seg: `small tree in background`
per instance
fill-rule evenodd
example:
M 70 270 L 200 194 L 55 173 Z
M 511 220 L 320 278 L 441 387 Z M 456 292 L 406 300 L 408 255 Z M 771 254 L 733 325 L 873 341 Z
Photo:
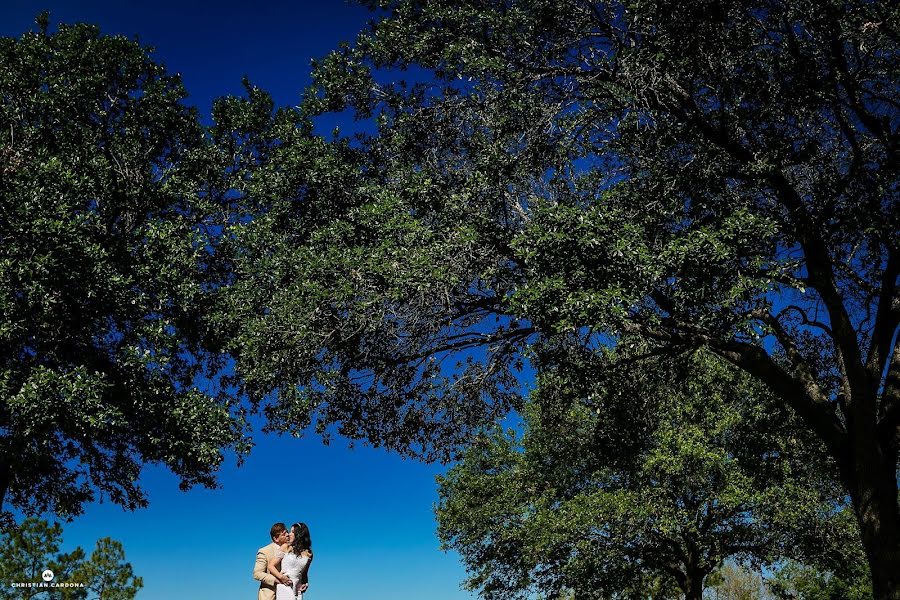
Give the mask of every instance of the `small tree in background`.
M 67 579 L 81 565 L 85 558 L 85 553 L 80 547 L 69 553 L 60 553 L 62 527 L 57 522 L 50 526 L 46 521 L 28 517 L 18 526 L 7 529 L 0 536 L 0 578 L 3 584 L 0 588 L 0 599 L 17 600 L 22 598 L 47 597 L 49 591 L 38 588 L 12 588 L 9 584 L 13 582 L 42 582 L 42 571 L 49 569 L 53 571 L 57 579 Z
M 705 597 L 711 600 L 770 600 L 765 584 L 759 573 L 743 566 L 732 562 L 726 562 L 723 566 L 711 575 L 709 581 L 709 588 Z
M 125 559 L 124 549 L 120 542 L 107 538 L 99 539 L 90 558 L 80 546 L 68 553 L 59 552 L 62 541 L 62 527 L 57 523 L 50 525 L 47 521 L 28 517 L 18 526 L 10 528 L 0 535 L 0 578 L 3 584 L 0 588 L 0 600 L 38 599 L 43 598 L 65 600 L 132 600 L 143 586 L 142 579 L 134 575 L 132 567 Z M 47 568 L 54 573 L 54 582 L 84 583 L 85 587 L 34 588 L 22 587 L 12 588 L 9 584 L 15 582 L 42 582 L 42 574 Z
M 106 536 L 98 541 L 96 547 L 92 553 L 89 560 L 82 563 L 74 570 L 71 577 L 76 581 L 86 582 L 87 600 L 131 600 L 143 586 L 142 578 L 135 576 L 131 565 L 125 561 L 125 556 L 123 544 Z

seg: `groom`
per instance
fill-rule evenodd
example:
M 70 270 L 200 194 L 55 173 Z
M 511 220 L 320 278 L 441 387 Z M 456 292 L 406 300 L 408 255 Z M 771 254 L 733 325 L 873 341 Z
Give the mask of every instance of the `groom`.
M 270 532 L 272 543 L 259 549 L 256 556 L 256 561 L 253 573 L 254 579 L 260 581 L 258 600 L 276 600 L 276 586 L 279 581 L 275 576 L 268 572 L 268 562 L 274 558 L 281 544 L 288 542 L 289 536 L 285 523 L 278 522 L 271 527 Z M 282 574 L 281 583 L 287 585 L 289 578 Z

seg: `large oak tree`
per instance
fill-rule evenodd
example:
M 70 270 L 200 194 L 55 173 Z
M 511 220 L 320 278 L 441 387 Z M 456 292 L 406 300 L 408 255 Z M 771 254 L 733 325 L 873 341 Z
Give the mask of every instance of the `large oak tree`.
M 280 391 L 274 410 L 292 422 L 338 423 L 343 433 L 398 447 L 461 439 L 478 423 L 516 405 L 517 370 L 530 343 L 566 331 L 572 344 L 596 349 L 626 333 L 643 336 L 676 353 L 702 344 L 768 384 L 820 439 L 836 463 L 856 515 L 878 598 L 900 598 L 900 520 L 896 465 L 900 443 L 900 353 L 896 350 L 900 308 L 900 209 L 898 199 L 898 8 L 885 1 L 848 2 L 712 1 L 387 0 L 368 3 L 381 12 L 371 28 L 318 63 L 305 108 L 313 113 L 351 109 L 375 127 L 338 143 L 351 160 L 312 163 L 286 145 L 273 147 L 254 189 L 267 217 L 233 232 L 243 247 L 243 320 L 250 325 L 232 339 L 246 383 L 258 397 Z M 399 83 L 400 67 L 414 83 Z

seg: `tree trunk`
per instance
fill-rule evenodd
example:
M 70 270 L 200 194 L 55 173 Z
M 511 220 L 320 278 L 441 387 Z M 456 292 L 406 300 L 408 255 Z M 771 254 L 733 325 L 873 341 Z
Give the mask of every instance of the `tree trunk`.
M 705 578 L 709 573 L 701 567 L 701 560 L 699 556 L 691 552 L 685 565 L 684 576 L 679 583 L 685 596 L 685 600 L 702 600 Z
M 685 596 L 685 600 L 702 600 L 704 586 L 703 585 L 703 581 L 704 577 L 701 573 L 694 576 L 688 576 L 686 580 L 686 584 L 683 590 Z
M 855 515 L 860 529 L 861 539 L 871 571 L 874 597 L 878 600 L 900 600 L 900 510 L 898 506 L 897 461 L 896 451 L 884 447 L 873 426 L 876 419 L 872 418 L 861 424 L 856 418 L 850 424 L 850 458 L 840 465 L 842 478 L 850 494 Z
M 895 473 L 887 474 L 873 465 L 869 467 L 872 473 L 860 474 L 856 493 L 851 494 L 855 516 L 859 525 L 862 542 L 871 571 L 874 596 L 877 600 L 900 600 L 900 516 L 897 504 L 897 482 Z

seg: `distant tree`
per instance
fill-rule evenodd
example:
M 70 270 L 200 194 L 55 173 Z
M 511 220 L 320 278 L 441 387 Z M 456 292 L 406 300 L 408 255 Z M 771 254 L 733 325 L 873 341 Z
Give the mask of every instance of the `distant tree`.
M 475 441 L 460 463 L 439 479 L 438 531 L 445 548 L 458 550 L 471 575 L 466 585 L 486 599 L 529 598 L 535 591 L 554 597 L 568 589 L 578 598 L 643 597 L 670 597 L 701 598 L 708 578 L 729 558 L 770 564 L 783 555 L 803 557 L 804 540 L 829 525 L 829 515 L 843 498 L 819 449 L 764 386 L 713 355 L 699 351 L 678 368 L 656 361 L 580 369 L 580 378 L 553 371 L 543 372 L 525 414 L 523 435 L 499 431 Z
M 878 598 L 900 599 L 900 513 L 897 472 L 900 443 L 900 285 L 900 203 L 897 199 L 900 146 L 897 3 L 884 1 L 726 1 L 370 0 L 379 17 L 359 38 L 318 62 L 303 110 L 313 113 L 350 109 L 373 126 L 337 142 L 320 160 L 297 150 L 304 145 L 270 143 L 245 191 L 263 208 L 264 218 L 234 229 L 243 260 L 229 305 L 233 310 L 231 346 L 248 389 L 259 398 L 274 398 L 275 428 L 333 424 L 348 435 L 403 449 L 461 441 L 481 423 L 517 407 L 522 364 L 536 340 L 567 332 L 571 344 L 595 349 L 638 334 L 676 353 L 704 345 L 770 386 L 829 450 L 852 503 Z M 397 82 L 404 68 L 415 85 Z M 342 147 L 358 150 L 342 163 Z
M 9 584 L 15 582 L 41 582 L 43 570 L 51 569 L 57 578 L 67 578 L 84 561 L 85 553 L 80 547 L 69 553 L 60 553 L 62 527 L 57 523 L 50 525 L 46 521 L 28 517 L 21 525 L 5 529 L 0 535 L 0 577 L 4 583 L 0 590 L 0 599 L 17 600 L 24 598 L 47 597 L 48 592 L 40 588 L 13 588 Z
M 706 597 L 712 600 L 768 600 L 770 597 L 767 592 L 763 579 L 760 574 L 744 566 L 727 561 L 723 566 L 711 575 L 709 581 L 709 590 Z
M 125 561 L 124 549 L 121 543 L 107 537 L 98 540 L 96 548 L 92 553 L 89 560 L 82 563 L 72 572 L 71 579 L 75 581 L 80 581 L 86 584 L 86 600 L 132 600 L 143 586 L 143 579 L 135 576 L 131 565 Z
M 142 578 L 134 576 L 131 565 L 126 562 L 122 544 L 109 538 L 100 539 L 89 559 L 80 547 L 68 553 L 59 553 L 63 530 L 57 522 L 50 526 L 46 521 L 28 517 L 18 526 L 9 528 L 0 535 L 0 578 L 4 584 L 0 589 L 0 598 L 14 600 L 25 598 L 57 598 L 61 600 L 132 600 L 143 586 Z M 10 587 L 10 583 L 43 582 L 42 573 L 48 569 L 54 573 L 54 582 L 84 583 L 86 587 L 60 587 L 56 588 L 24 587 Z
M 91 25 L 63 26 L 49 34 L 46 14 L 42 16 L 40 32 L 0 40 L 0 271 L 0 506 L 13 506 L 31 515 L 49 510 L 66 519 L 98 495 L 131 509 L 147 503 L 137 481 L 144 464 L 160 463 L 176 474 L 185 488 L 198 484 L 212 487 L 225 450 L 244 450 L 241 424 L 225 400 L 200 391 L 194 384 L 213 373 L 221 356 L 203 345 L 206 289 L 216 284 L 210 254 L 214 194 L 196 193 L 214 159 L 195 110 L 184 105 L 186 93 L 179 79 L 152 60 L 149 49 L 121 36 L 103 36 Z

